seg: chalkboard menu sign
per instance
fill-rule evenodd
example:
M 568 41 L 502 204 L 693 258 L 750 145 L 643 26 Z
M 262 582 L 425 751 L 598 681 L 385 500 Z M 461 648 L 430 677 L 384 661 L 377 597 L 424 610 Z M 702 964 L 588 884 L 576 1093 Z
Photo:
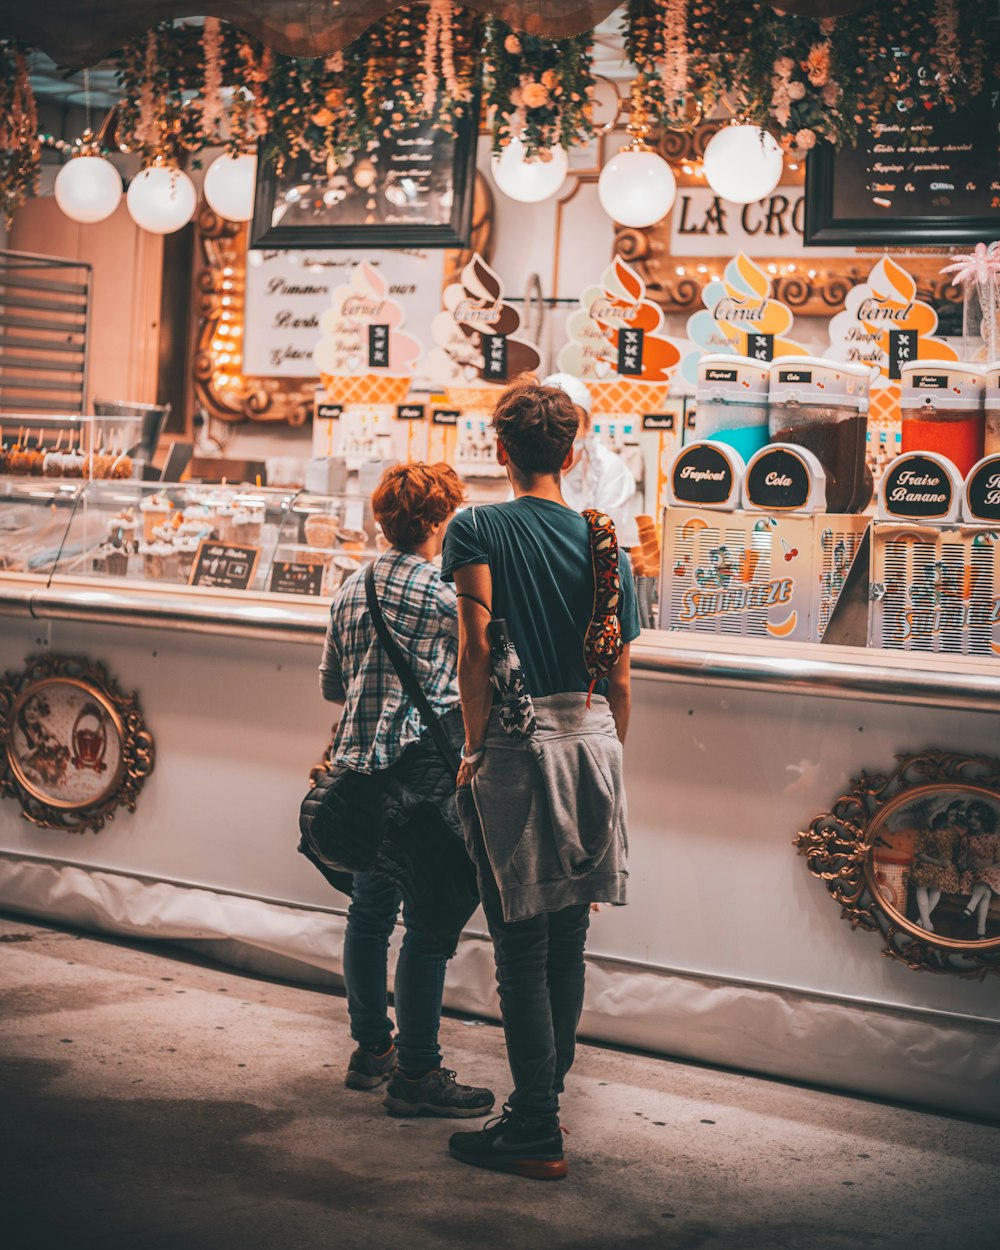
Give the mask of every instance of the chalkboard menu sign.
M 250 248 L 343 248 L 359 246 L 453 248 L 469 245 L 479 110 L 478 100 L 471 101 L 457 121 L 454 135 L 423 121 L 386 131 L 372 147 L 329 172 L 325 160 L 316 163 L 307 151 L 287 162 L 279 176 L 273 161 L 259 160 L 255 204 L 250 241 Z
M 323 564 L 304 564 L 275 560 L 272 565 L 269 588 L 271 592 L 312 596 L 321 595 L 324 570 Z
M 988 241 L 995 236 L 1000 203 L 996 175 L 1000 162 L 1000 81 L 988 82 L 971 108 L 950 112 L 942 108 L 930 111 L 914 122 L 896 115 L 859 131 L 857 148 L 847 145 L 838 153 L 830 144 L 817 145 L 807 160 L 804 239 L 806 246 L 886 244 L 949 244 Z
M 241 590 L 247 590 L 253 579 L 261 549 L 254 546 L 203 540 L 197 551 L 189 583 L 195 586 Z

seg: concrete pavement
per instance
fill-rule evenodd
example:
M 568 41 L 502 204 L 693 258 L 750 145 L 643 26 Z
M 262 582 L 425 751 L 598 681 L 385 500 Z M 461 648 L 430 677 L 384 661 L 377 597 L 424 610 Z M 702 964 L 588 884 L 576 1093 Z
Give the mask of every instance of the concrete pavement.
M 1000 1245 L 1000 1128 L 668 1060 L 582 1045 L 564 1102 L 570 1178 L 545 1184 L 469 1169 L 447 1158 L 448 1121 L 389 1119 L 375 1094 L 346 1091 L 341 1080 L 350 1049 L 344 999 L 327 991 L 258 980 L 175 950 L 83 935 L 10 917 L 0 918 L 1 1245 L 13 1250 L 468 1250 L 992 1250 Z M 492 1024 L 448 1018 L 441 1033 L 447 1062 L 468 1082 L 491 1086 L 503 1100 L 509 1086 L 500 1029 Z

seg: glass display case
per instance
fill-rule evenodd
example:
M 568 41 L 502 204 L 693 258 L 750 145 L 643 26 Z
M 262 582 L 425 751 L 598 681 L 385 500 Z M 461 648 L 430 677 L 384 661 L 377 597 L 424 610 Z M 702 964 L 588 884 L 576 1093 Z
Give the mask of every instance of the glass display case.
M 358 496 L 325 496 L 263 488 L 177 483 L 101 480 L 68 482 L 24 481 L 9 477 L 0 480 L 0 571 L 72 577 L 126 579 L 130 583 L 150 583 L 325 596 L 376 554 L 374 525 L 368 500 Z
M 85 484 L 81 481 L 56 483 L 15 478 L 0 478 L 0 572 L 46 575 L 53 571 L 60 552 L 69 522 Z
M 152 454 L 145 446 L 144 416 L 116 413 L 104 416 L 79 416 L 0 414 L 0 475 L 20 478 L 95 479 L 127 480 L 134 477 L 140 456 Z

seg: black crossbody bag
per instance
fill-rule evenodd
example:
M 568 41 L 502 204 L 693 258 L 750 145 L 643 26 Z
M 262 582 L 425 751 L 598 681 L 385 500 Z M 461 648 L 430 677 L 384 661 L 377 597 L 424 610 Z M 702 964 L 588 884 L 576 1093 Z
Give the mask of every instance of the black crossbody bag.
M 375 864 L 383 835 L 384 780 L 392 770 L 383 773 L 365 774 L 335 767 L 318 778 L 302 801 L 299 818 L 300 850 L 310 858 L 337 873 L 354 873 L 370 870 Z M 457 774 L 459 760 L 440 719 L 431 706 L 410 665 L 388 627 L 374 586 L 374 564 L 369 564 L 365 573 L 366 600 L 375 631 L 406 693 L 418 711 L 446 766 L 453 776 Z

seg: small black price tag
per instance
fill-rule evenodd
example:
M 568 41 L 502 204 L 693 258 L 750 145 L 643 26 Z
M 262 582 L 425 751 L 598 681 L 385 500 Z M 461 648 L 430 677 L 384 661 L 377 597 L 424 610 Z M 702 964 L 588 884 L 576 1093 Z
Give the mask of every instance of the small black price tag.
M 644 414 L 642 418 L 642 429 L 655 431 L 659 430 L 672 431 L 676 428 L 676 421 L 675 414 L 671 413 L 664 414 Z
M 618 373 L 623 376 L 641 376 L 643 364 L 643 345 L 644 331 L 640 328 L 624 328 L 619 331 L 618 346 Z
M 481 340 L 484 362 L 483 374 L 484 378 L 492 380 L 505 381 L 508 375 L 507 352 L 507 340 L 505 335 L 483 334 Z
M 388 325 L 376 324 L 371 324 L 368 328 L 369 347 L 368 364 L 370 368 L 387 368 L 389 364 L 389 337 L 390 329 Z
M 966 488 L 967 518 L 992 522 L 1000 522 L 1000 454 L 988 458 L 981 463 L 968 478 Z
M 695 443 L 682 450 L 675 459 L 671 471 L 671 487 L 674 498 L 680 503 L 707 505 L 718 505 L 728 503 L 734 494 L 735 481 L 732 464 L 721 446 L 708 443 Z
M 738 382 L 738 370 L 734 368 L 725 368 L 724 367 L 709 367 L 705 370 L 704 379 L 705 382 Z
M 953 502 L 953 485 L 947 473 L 938 463 L 918 453 L 910 453 L 897 458 L 885 472 L 881 486 L 885 512 L 893 517 L 934 519 L 947 515 Z
M 196 554 L 190 579 L 190 585 L 241 590 L 247 590 L 253 579 L 260 553 L 260 547 L 203 540 Z
M 432 424 L 440 426 L 453 426 L 457 425 L 460 414 L 460 410 L 444 409 L 434 409 L 432 412 Z
M 808 466 L 803 458 L 783 447 L 760 452 L 749 467 L 746 480 L 746 491 L 748 499 L 756 506 L 768 510 L 796 510 L 804 508 L 808 504 L 813 488 L 812 477 Z
M 398 420 L 405 421 L 419 421 L 424 419 L 425 415 L 425 405 L 421 404 L 405 404 L 398 405 L 396 411 Z
M 316 409 L 316 415 L 318 419 L 333 420 L 338 420 L 343 416 L 344 404 L 334 403 L 318 403 Z
M 304 564 L 282 561 L 274 561 L 272 565 L 269 586 L 271 592 L 317 597 L 321 594 L 324 569 L 323 564 Z
M 889 357 L 888 366 L 890 379 L 897 380 L 901 379 L 901 365 L 917 360 L 918 346 L 918 335 L 916 331 L 910 330 L 890 330 L 889 337 Z
M 774 336 L 770 334 L 754 333 L 748 333 L 747 356 L 756 360 L 769 361 L 773 360 Z

